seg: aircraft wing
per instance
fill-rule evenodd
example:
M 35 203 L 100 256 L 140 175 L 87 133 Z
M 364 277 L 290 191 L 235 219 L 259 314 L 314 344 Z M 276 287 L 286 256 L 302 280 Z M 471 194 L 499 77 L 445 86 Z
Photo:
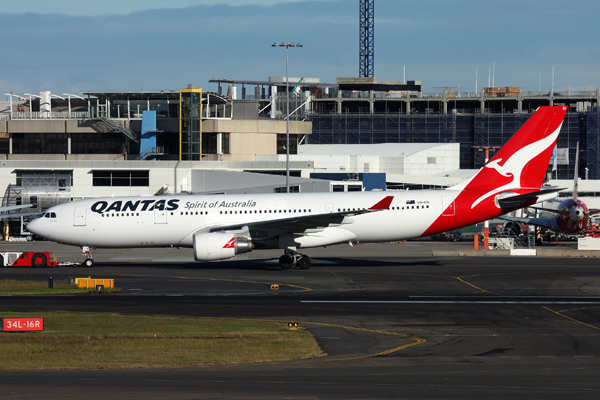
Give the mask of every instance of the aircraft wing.
M 0 219 L 13 218 L 13 217 L 30 216 L 38 216 L 42 214 L 44 212 L 38 211 L 37 212 L 33 212 L 15 213 L 0 213 Z
M 500 216 L 499 219 L 516 222 L 523 224 L 539 226 L 548 228 L 552 228 L 552 219 L 544 218 L 536 218 L 520 217 Z
M 330 226 L 338 226 L 353 223 L 352 216 L 385 210 L 388 210 L 393 199 L 393 196 L 386 196 L 384 199 L 367 209 L 326 213 L 303 216 L 297 216 L 285 218 L 273 218 L 275 219 L 232 225 L 223 225 L 210 227 L 200 230 L 209 232 L 224 231 L 257 230 L 267 231 L 269 236 L 274 236 L 282 233 L 303 234 L 309 230 L 313 232 L 323 229 Z
M 0 212 L 8 211 L 13 210 L 19 210 L 25 208 L 33 207 L 33 204 L 22 204 L 24 205 L 6 206 L 0 206 Z
M 532 206 L 528 208 L 530 208 L 541 211 L 544 211 L 562 215 L 568 215 L 570 211 L 567 209 L 561 210 L 548 208 L 540 207 L 534 207 Z
M 600 214 L 600 209 L 589 209 L 588 212 L 588 214 L 590 217 Z

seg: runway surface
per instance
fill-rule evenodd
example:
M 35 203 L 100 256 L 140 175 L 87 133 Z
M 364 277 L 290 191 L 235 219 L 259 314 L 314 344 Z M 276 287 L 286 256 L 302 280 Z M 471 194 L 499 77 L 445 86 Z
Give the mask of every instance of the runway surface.
M 566 397 L 597 398 L 600 394 L 600 260 L 595 258 L 483 257 L 431 258 L 431 246 L 469 246 L 463 243 L 446 244 L 424 241 L 392 244 L 345 246 L 306 250 L 314 261 L 311 270 L 280 270 L 276 261 L 280 251 L 252 252 L 236 260 L 213 263 L 194 263 L 190 249 L 122 250 L 99 250 L 95 255 L 96 267 L 64 267 L 48 269 L 12 268 L 1 269 L 2 278 L 46 280 L 51 275 L 56 283 L 78 275 L 113 279 L 122 290 L 120 294 L 72 296 L 14 296 L 0 298 L 1 310 L 62 310 L 246 318 L 280 321 L 297 321 L 313 334 L 327 356 L 318 359 L 272 364 L 196 368 L 192 369 L 0 372 L 0 398 L 81 398 L 83 392 L 87 398 L 186 398 L 393 399 L 468 398 L 561 399 Z M 45 243 L 18 243 L 20 249 L 53 250 L 60 262 L 79 259 L 79 249 Z M 15 250 L 15 244 L 1 243 L 0 251 Z M 270 290 L 273 283 L 279 284 L 279 290 Z

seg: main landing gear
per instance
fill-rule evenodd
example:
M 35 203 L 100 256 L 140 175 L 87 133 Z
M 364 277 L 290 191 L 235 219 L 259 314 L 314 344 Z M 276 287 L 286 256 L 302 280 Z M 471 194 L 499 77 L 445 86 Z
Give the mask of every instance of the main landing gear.
M 286 250 L 285 254 L 279 258 L 279 263 L 282 269 L 289 269 L 296 266 L 301 269 L 306 270 L 310 268 L 312 264 L 310 258 L 306 255 L 298 253 L 295 251 Z

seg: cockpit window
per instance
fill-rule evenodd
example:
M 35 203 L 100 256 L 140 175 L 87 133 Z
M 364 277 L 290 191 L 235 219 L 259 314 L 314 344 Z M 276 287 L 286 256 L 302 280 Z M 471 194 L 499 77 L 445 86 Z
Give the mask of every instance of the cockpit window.
M 43 216 L 46 218 L 56 218 L 56 213 L 54 212 L 48 212 Z

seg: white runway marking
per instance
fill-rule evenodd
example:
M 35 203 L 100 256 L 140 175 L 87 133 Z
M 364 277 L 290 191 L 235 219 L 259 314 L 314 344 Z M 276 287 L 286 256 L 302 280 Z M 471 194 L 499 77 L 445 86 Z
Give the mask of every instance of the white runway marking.
M 376 301 L 360 301 L 326 300 L 302 300 L 301 303 L 342 304 L 422 304 L 426 303 L 431 304 L 568 304 L 576 304 L 580 305 L 593 304 L 600 304 L 600 299 L 592 300 L 521 300 L 523 301 L 515 300 L 446 300 L 425 299 L 421 300 L 414 300 Z

